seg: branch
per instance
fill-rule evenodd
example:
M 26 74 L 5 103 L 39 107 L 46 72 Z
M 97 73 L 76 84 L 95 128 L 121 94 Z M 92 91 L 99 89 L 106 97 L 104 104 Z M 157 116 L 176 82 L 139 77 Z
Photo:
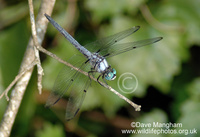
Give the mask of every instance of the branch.
M 9 91 L 16 83 L 16 81 L 17 83 L 19 79 L 22 78 L 23 75 L 28 71 L 33 68 L 34 64 L 35 66 L 36 64 L 35 60 L 33 63 L 26 68 L 24 69 L 26 70 L 21 71 L 10 84 L 6 89 L 0 96 L 0 99 L 5 95 L 7 101 L 9 101 L 9 99 L 8 95 L 7 95 Z
M 44 75 L 40 60 L 39 53 L 39 52 L 36 48 L 36 47 L 40 47 L 40 45 L 38 41 L 36 29 L 35 25 L 34 12 L 33 4 L 32 0 L 28 0 L 29 4 L 30 16 L 32 32 L 33 41 L 35 46 L 34 45 L 35 59 L 37 63 L 37 68 L 38 78 L 37 82 L 39 94 L 43 93 L 42 92 L 42 75 Z
M 8 137 L 9 136 L 15 119 L 25 91 L 28 83 L 30 79 L 32 72 L 33 68 L 31 68 L 31 69 L 25 72 L 22 76 L 17 83 L 15 87 L 12 91 L 11 98 L 10 96 L 10 101 L 5 112 L 2 120 L 0 126 L 0 136 Z M 51 14 L 53 8 L 55 3 L 55 0 L 43 0 L 41 4 L 40 10 L 38 16 L 36 23 L 38 43 L 41 44 L 45 34 L 46 30 L 47 23 L 48 23 L 43 15 L 45 12 L 49 14 Z M 35 58 L 35 53 L 34 49 L 33 40 L 34 39 L 30 38 L 24 57 L 20 68 L 20 72 L 19 73 L 23 72 L 24 69 L 25 71 L 27 67 L 31 65 Z

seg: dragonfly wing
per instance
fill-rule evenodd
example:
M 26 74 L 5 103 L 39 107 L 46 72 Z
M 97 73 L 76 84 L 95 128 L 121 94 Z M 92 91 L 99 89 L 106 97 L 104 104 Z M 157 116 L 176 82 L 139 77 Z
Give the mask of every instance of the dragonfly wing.
M 79 73 L 76 79 L 74 80 L 72 89 L 71 90 L 71 91 L 68 102 L 66 110 L 66 114 L 65 117 L 67 121 L 68 121 L 73 118 L 77 114 L 80 109 L 85 97 L 87 90 L 90 85 L 90 81 L 89 77 L 86 76 L 80 73 Z
M 104 38 L 98 40 L 91 43 L 85 45 L 84 47 L 89 50 L 89 51 L 94 53 L 97 52 L 101 52 L 101 50 L 107 48 L 112 45 L 121 40 L 136 32 L 138 30 L 139 30 L 140 27 L 138 26 L 134 26 L 136 27 L 133 27 L 124 31 L 118 33 Z
M 101 55 L 105 57 L 106 58 L 110 57 L 126 52 L 134 49 L 137 48 L 151 44 L 155 43 L 161 40 L 163 38 L 161 37 L 155 37 L 157 38 L 153 38 L 139 41 L 127 43 L 117 44 L 111 46 L 102 50 L 101 51 Z
M 52 91 L 48 98 L 45 106 L 48 107 L 50 107 L 58 102 L 65 94 L 65 93 L 71 89 L 72 85 L 75 80 L 79 76 L 79 72 L 67 66 L 64 66 L 62 70 L 60 71 L 54 84 L 53 90 Z M 79 56 L 75 55 L 74 56 L 70 58 L 68 62 L 77 67 L 80 69 L 82 69 L 86 68 L 88 63 L 85 63 L 86 59 L 84 59 L 84 57 Z

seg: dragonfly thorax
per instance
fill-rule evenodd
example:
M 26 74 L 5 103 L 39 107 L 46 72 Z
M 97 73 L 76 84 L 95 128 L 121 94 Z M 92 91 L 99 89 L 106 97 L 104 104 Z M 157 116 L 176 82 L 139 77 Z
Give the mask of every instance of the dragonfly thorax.
M 110 67 L 107 62 L 105 58 L 97 53 L 96 53 L 92 54 L 92 55 L 90 59 L 90 63 L 93 69 L 94 69 L 98 72 L 103 74 L 103 77 L 107 80 L 114 80 L 116 77 L 116 70 Z
M 101 56 L 97 53 L 96 53 L 92 54 L 92 55 L 90 59 L 90 63 L 93 69 L 95 69 L 97 72 L 102 73 L 106 71 L 109 66 L 105 58 Z

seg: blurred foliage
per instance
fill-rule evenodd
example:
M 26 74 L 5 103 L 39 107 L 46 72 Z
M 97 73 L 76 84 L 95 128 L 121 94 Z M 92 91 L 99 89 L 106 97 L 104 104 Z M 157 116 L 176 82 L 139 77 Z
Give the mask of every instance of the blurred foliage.
M 36 137 L 48 137 L 46 136 L 51 137 L 65 137 L 65 135 L 63 131 L 63 127 L 60 125 L 53 125 L 50 123 L 44 123 L 44 129 L 42 130 L 37 131 L 36 133 Z
M 162 36 L 164 39 L 158 43 L 141 48 L 108 59 L 109 64 L 117 70 L 117 77 L 127 72 L 134 74 L 138 78 L 139 84 L 137 90 L 131 94 L 125 94 L 118 89 L 117 80 L 108 82 L 112 87 L 136 103 L 142 105 L 142 112 L 135 112 L 131 106 L 109 91 L 98 84 L 93 82 L 88 91 L 81 110 L 75 118 L 68 122 L 64 121 L 64 115 L 67 97 L 63 97 L 52 110 L 52 111 L 43 107 L 52 88 L 56 78 L 63 65 L 54 59 L 41 54 L 43 68 L 45 74 L 43 78 L 43 95 L 38 95 L 36 84 L 36 73 L 35 71 L 25 94 L 12 131 L 11 136 L 34 136 L 38 137 L 47 136 L 86 136 L 90 137 L 105 136 L 131 136 L 135 137 L 144 136 L 144 134 L 122 134 L 120 129 L 131 129 L 131 122 L 138 121 L 143 123 L 162 122 L 182 123 L 183 127 L 174 129 L 195 129 L 200 130 L 199 104 L 200 94 L 200 53 L 200 23 L 199 19 L 200 15 L 200 0 L 113 0 L 78 0 L 77 2 L 64 0 L 61 0 L 56 3 L 52 17 L 57 22 L 67 30 L 79 42 L 84 45 L 97 39 L 111 35 L 134 26 L 141 26 L 139 31 L 122 41 L 127 42 Z M 14 1 L 14 0 L 7 1 L 1 0 L 0 9 L 0 87 L 0 94 L 17 75 L 30 34 L 30 25 L 27 1 L 23 0 Z M 45 48 L 66 60 L 75 54 L 80 54 L 52 25 L 48 25 L 47 33 L 43 43 Z M 0 101 L 0 119 L 2 117 L 7 105 L 4 97 Z M 36 16 L 41 1 L 34 1 Z M 176 135 L 170 134 L 160 134 L 159 137 L 171 137 Z M 189 137 L 198 137 L 200 133 L 195 134 L 190 134 Z M 183 136 L 183 134 L 178 134 L 175 136 Z M 151 136 L 156 136 L 152 133 Z M 153 15 L 147 14 L 149 12 Z

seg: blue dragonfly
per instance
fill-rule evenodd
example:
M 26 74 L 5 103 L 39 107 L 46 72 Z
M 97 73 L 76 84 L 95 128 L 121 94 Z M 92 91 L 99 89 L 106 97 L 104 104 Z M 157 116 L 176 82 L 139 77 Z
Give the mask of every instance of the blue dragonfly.
M 59 25 L 49 16 L 45 14 L 46 17 L 53 26 L 73 45 L 81 52 L 84 56 L 75 55 L 70 58 L 68 62 L 81 70 L 88 72 L 88 75 L 91 73 L 94 76 L 96 72 L 100 73 L 97 79 L 98 82 L 101 77 L 104 81 L 107 80 L 114 80 L 116 77 L 116 70 L 107 64 L 106 58 L 107 58 L 129 51 L 136 48 L 155 43 L 161 40 L 163 37 L 157 37 L 134 42 L 125 43 L 121 44 L 116 44 L 116 43 L 134 33 L 141 27 L 136 26 L 108 37 L 104 38 L 88 44 L 84 46 L 80 45 L 68 32 Z M 65 116 L 66 120 L 70 120 L 75 117 L 79 110 L 84 100 L 87 90 L 90 85 L 91 81 L 90 77 L 84 75 L 78 71 L 75 70 L 66 66 L 65 66 L 58 75 L 56 80 L 54 84 L 53 90 L 48 98 L 45 106 L 50 107 L 55 104 L 64 96 L 66 92 L 69 92 L 69 98 L 66 110 Z

